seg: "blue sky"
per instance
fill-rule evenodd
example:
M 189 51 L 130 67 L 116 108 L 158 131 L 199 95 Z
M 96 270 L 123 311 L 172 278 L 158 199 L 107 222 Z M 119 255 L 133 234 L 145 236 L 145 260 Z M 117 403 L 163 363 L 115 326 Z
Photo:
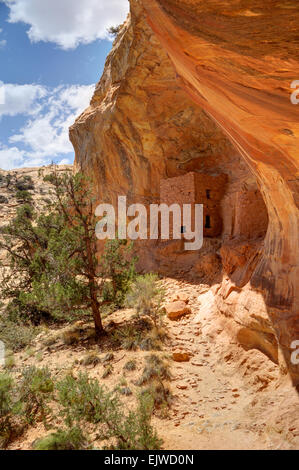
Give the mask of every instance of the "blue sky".
M 52 161 L 59 163 L 73 162 L 74 155 L 72 147 L 68 139 L 68 128 L 74 120 L 88 105 L 95 85 L 102 73 L 106 57 L 112 46 L 111 39 L 107 34 L 107 28 L 112 25 L 117 25 L 125 20 L 129 8 L 127 0 L 87 0 L 0 0 L 0 168 L 7 169 L 25 166 L 37 166 L 48 164 Z

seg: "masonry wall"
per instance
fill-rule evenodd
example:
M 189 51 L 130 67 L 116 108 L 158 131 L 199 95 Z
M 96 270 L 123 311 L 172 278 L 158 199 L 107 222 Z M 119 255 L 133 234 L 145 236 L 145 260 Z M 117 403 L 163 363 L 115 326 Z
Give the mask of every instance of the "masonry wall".
M 222 232 L 223 224 L 221 213 L 221 201 L 225 192 L 227 181 L 227 176 L 224 174 L 213 176 L 201 173 L 194 173 L 195 185 L 196 190 L 195 199 L 196 203 L 200 203 L 204 206 L 203 210 L 204 220 L 204 237 L 216 237 L 220 236 Z
M 190 172 L 181 176 L 161 180 L 160 189 L 160 203 L 164 203 L 169 206 L 173 204 L 179 204 L 182 210 L 184 204 L 203 204 L 204 220 L 204 237 L 215 237 L 220 236 L 222 231 L 221 200 L 224 194 L 227 181 L 227 176 L 223 174 L 217 176 L 213 176 L 201 173 Z M 194 212 L 192 215 L 192 228 L 194 228 Z M 170 232 L 172 237 L 172 223 Z
M 178 204 L 181 208 L 183 214 L 183 204 L 190 204 L 195 205 L 196 195 L 194 172 L 190 172 L 185 175 L 162 180 L 161 179 L 160 192 L 160 203 L 168 204 L 166 205 L 170 206 L 173 204 Z M 170 223 L 170 238 L 173 239 L 173 224 L 171 218 Z M 194 226 L 194 211 L 192 211 L 192 215 L 191 219 L 192 229 Z M 183 220 L 181 220 L 180 226 L 183 227 Z M 181 249 L 183 249 L 183 245 L 182 243 Z M 182 238 L 183 241 L 183 235 Z
M 175 203 L 183 206 L 183 204 L 195 204 L 196 199 L 196 195 L 195 182 L 194 172 L 190 172 L 185 175 L 161 180 L 160 191 L 160 202 L 170 205 Z

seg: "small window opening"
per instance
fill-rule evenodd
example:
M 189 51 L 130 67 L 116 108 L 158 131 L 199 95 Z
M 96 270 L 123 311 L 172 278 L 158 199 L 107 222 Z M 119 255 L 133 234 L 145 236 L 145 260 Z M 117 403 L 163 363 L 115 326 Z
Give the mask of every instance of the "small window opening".
M 206 190 L 206 195 L 207 199 L 211 199 L 211 190 L 207 189 L 209 190 Z
M 181 226 L 181 234 L 185 234 L 186 232 L 186 226 Z
M 206 229 L 210 229 L 211 227 L 211 220 L 209 215 L 207 215 L 206 218 L 205 227 Z

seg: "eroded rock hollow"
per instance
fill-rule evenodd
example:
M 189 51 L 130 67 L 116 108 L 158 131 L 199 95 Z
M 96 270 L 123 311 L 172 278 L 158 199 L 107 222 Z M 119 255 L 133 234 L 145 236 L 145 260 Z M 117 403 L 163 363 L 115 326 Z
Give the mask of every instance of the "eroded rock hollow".
M 198 283 L 202 277 L 210 285 L 217 311 L 232 320 L 232 333 L 246 349 L 258 349 L 292 375 L 294 385 L 299 385 L 299 367 L 291 362 L 292 342 L 299 339 L 298 262 L 299 256 L 298 233 L 298 164 L 299 107 L 290 102 L 290 84 L 298 77 L 298 13 L 296 2 L 269 1 L 265 5 L 255 0 L 240 1 L 194 0 L 131 0 L 131 12 L 115 42 L 89 108 L 79 117 L 69 133 L 76 152 L 76 166 L 93 177 L 98 201 L 117 203 L 117 195 L 126 195 L 129 203 L 136 202 L 148 205 L 161 200 L 161 181 L 173 178 L 187 178 L 189 182 L 193 173 L 207 182 L 203 192 L 209 201 L 216 192 L 213 209 L 221 223 L 214 232 L 210 230 L 210 214 L 206 214 L 206 234 L 203 248 L 197 252 L 184 253 L 177 242 L 140 241 L 137 246 L 141 256 L 141 269 L 158 271 L 173 276 L 188 276 Z M 213 182 L 223 177 L 222 191 L 214 191 Z

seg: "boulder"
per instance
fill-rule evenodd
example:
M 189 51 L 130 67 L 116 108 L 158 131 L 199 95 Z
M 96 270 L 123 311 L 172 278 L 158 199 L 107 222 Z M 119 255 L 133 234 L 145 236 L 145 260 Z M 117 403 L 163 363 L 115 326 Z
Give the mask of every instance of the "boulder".
M 186 293 L 183 292 L 179 293 L 177 297 L 178 297 L 178 300 L 185 302 L 187 305 L 189 302 L 189 297 L 187 293 Z
M 190 353 L 186 352 L 176 351 L 174 353 L 173 351 L 172 357 L 175 362 L 189 362 L 191 355 L 190 357 Z
M 187 315 L 191 313 L 191 311 L 190 307 L 188 307 L 186 303 L 182 301 L 176 301 L 170 303 L 165 306 L 165 309 L 167 316 L 170 320 L 176 320 L 180 318 L 185 315 Z

